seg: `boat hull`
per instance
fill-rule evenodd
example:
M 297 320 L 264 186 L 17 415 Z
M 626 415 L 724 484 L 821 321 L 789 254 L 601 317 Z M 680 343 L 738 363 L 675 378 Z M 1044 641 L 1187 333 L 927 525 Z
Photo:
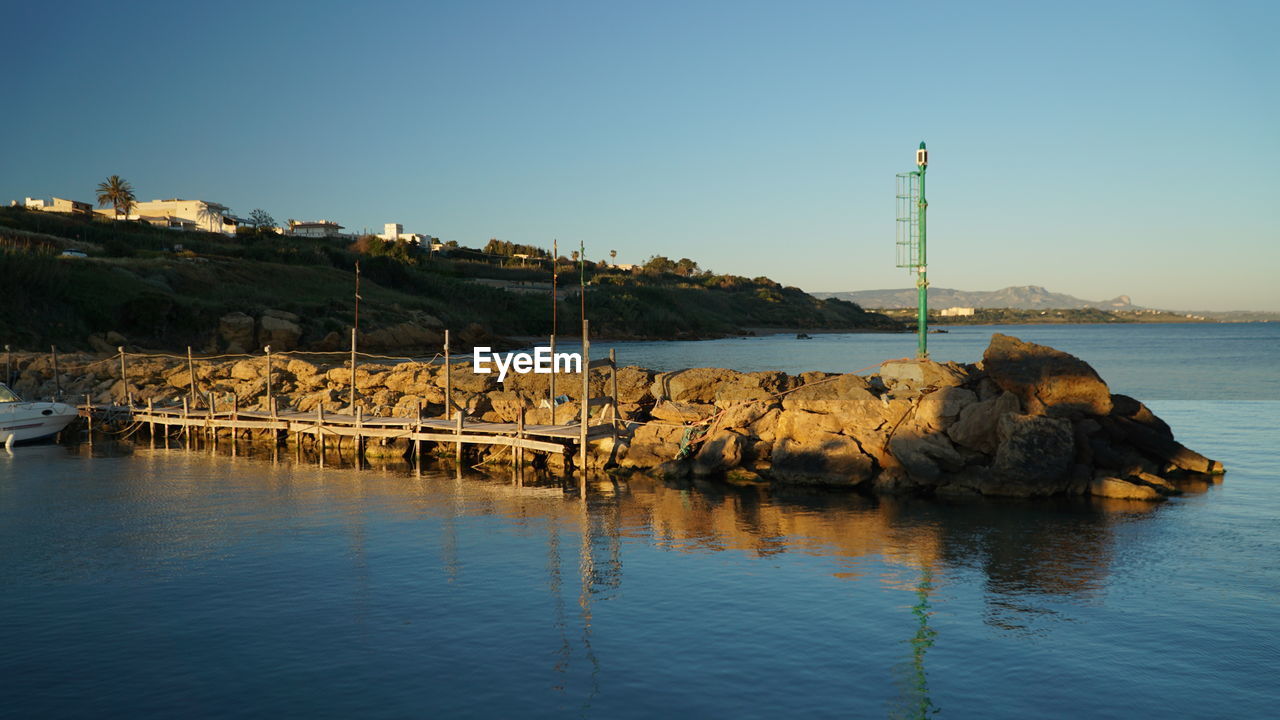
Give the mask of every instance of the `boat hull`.
M 33 402 L 0 404 L 0 445 L 34 442 L 50 438 L 58 434 L 79 416 L 76 408 L 61 403 Z

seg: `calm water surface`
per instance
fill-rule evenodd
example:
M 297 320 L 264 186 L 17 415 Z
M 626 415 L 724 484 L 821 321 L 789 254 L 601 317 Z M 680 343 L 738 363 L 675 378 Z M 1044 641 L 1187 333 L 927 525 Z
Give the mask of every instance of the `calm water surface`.
M 781 717 L 1269 717 L 1280 713 L 1280 497 L 1276 465 L 1280 418 L 1276 358 L 1280 336 L 1272 326 L 1023 327 L 1009 332 L 1076 352 L 1095 364 L 1116 390 L 1144 397 L 1188 445 L 1227 464 L 1225 484 L 1158 505 L 1112 502 L 935 502 L 632 480 L 594 483 L 585 500 L 549 481 L 518 487 L 510 478 L 384 468 L 354 470 L 141 447 L 124 457 L 92 457 L 87 448 L 31 447 L 0 455 L 0 713 L 7 717 Z M 911 353 L 911 338 L 861 335 L 762 339 L 619 347 L 623 361 L 661 367 L 725 365 L 844 370 Z M 935 355 L 975 360 L 990 330 L 965 328 L 934 343 Z

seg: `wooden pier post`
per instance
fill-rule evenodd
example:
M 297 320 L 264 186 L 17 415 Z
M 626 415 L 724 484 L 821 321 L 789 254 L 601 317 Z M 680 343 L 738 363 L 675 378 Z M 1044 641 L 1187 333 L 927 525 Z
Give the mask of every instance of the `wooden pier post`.
M 231 424 L 230 425 L 232 445 L 232 456 L 237 457 L 238 433 L 238 395 L 233 393 L 232 398 Z
M 269 397 L 269 407 L 272 424 L 272 429 L 268 431 L 273 439 L 273 446 L 278 445 L 280 441 L 280 430 L 278 426 L 279 419 L 276 401 L 274 397 Z M 287 443 L 287 430 L 285 430 L 285 440 Z
M 456 416 L 455 427 L 455 434 L 457 439 L 455 445 L 455 458 L 460 468 L 462 459 L 462 432 L 464 420 L 464 413 L 458 412 Z
M 85 396 L 85 401 L 86 415 L 88 427 L 88 443 L 91 448 L 93 444 L 93 407 L 91 397 L 88 393 Z
M 585 479 L 587 469 L 588 447 L 587 439 L 590 407 L 589 398 L 590 389 L 589 385 L 590 375 L 590 355 L 589 351 L 590 343 L 588 335 L 589 327 L 589 321 L 584 318 L 582 322 L 582 385 L 581 408 L 580 446 L 580 460 L 581 470 Z
M 609 356 L 610 360 L 610 378 L 612 405 L 611 410 L 611 416 L 613 427 L 613 431 L 612 435 L 615 447 L 617 442 L 619 431 L 619 405 L 618 376 L 616 360 L 616 348 L 610 348 Z
M 56 346 L 51 346 L 52 365 L 55 384 L 55 400 L 61 400 L 62 394 L 60 375 L 58 367 L 58 360 Z
M 446 410 L 445 419 L 451 418 L 454 408 L 452 398 L 451 368 L 450 347 L 450 332 L 447 328 L 444 332 L 444 344 L 443 348 L 444 352 L 445 376 L 446 384 L 445 388 Z
M 272 411 L 274 419 L 272 384 L 272 364 L 271 345 L 265 345 L 264 350 L 266 357 L 266 396 L 269 411 Z
M 118 351 L 120 355 L 121 372 L 122 394 L 127 404 L 131 409 L 133 406 L 132 394 L 129 388 L 127 370 L 125 348 L 122 346 L 118 346 Z
M 217 435 L 215 423 L 216 419 L 216 397 L 214 393 L 210 392 L 207 397 L 208 411 L 205 424 L 206 430 L 206 435 L 210 437 L 215 448 L 217 443 Z
M 155 422 L 153 399 L 149 397 L 147 401 L 148 424 L 149 436 L 152 448 L 154 448 Z
M 549 402 L 551 417 L 551 424 L 556 424 L 556 387 L 555 334 L 550 334 L 550 353 L 552 366 L 551 368 L 552 372 L 549 378 Z
M 196 381 L 194 375 L 194 366 L 191 346 L 187 346 L 187 355 L 189 375 L 189 387 L 190 409 L 194 409 L 198 407 L 196 389 Z
M 355 414 L 356 392 L 356 377 L 357 359 L 356 355 L 357 351 L 356 347 L 357 339 L 356 330 L 353 326 L 351 333 L 351 364 L 350 379 L 349 414 Z
M 362 450 L 362 436 L 361 438 L 363 423 L 363 409 L 361 407 L 356 409 L 356 424 L 354 440 L 354 453 L 358 465 Z
M 183 398 L 183 430 L 186 443 L 189 447 L 191 443 L 191 429 L 189 417 L 189 410 L 190 412 L 188 398 Z
M 525 409 L 522 404 L 518 411 L 517 424 L 517 431 L 516 435 L 517 439 L 522 441 L 525 437 Z M 524 448 L 522 444 L 517 444 L 513 450 L 513 459 L 517 467 L 523 467 L 524 461 Z
M 13 381 L 12 366 L 12 353 L 10 345 L 6 344 L 4 347 L 6 356 L 6 372 L 3 382 L 7 385 Z
M 324 428 L 324 409 L 322 404 L 317 405 L 317 414 L 316 435 L 322 466 L 325 448 L 325 441 L 323 432 Z
M 422 404 L 420 398 L 416 402 L 416 412 L 415 435 L 413 443 L 413 451 L 415 463 L 420 463 L 421 459 L 421 440 L 416 435 L 420 434 L 422 430 L 421 426 L 422 422 Z

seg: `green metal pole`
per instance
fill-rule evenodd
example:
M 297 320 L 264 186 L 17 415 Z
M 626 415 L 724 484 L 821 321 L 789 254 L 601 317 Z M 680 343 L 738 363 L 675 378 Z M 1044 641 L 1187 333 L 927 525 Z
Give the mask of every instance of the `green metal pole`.
M 918 304 L 918 359 L 927 359 L 928 355 L 927 346 L 927 292 L 926 225 L 927 204 L 925 192 L 925 176 L 928 162 L 921 162 L 922 158 L 918 157 L 919 173 L 919 194 L 918 207 L 919 229 L 919 264 L 917 274 Z M 920 144 L 920 150 L 926 149 L 923 140 Z

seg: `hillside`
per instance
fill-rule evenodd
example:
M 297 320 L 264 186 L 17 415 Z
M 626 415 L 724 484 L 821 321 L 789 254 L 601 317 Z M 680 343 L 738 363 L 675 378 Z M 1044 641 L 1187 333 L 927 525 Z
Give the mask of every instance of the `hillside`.
M 942 308 L 951 307 L 1002 308 L 1026 310 L 1077 309 L 1127 310 L 1142 309 L 1132 305 L 1128 296 L 1122 295 L 1110 300 L 1091 301 L 1060 293 L 1051 292 L 1041 286 L 1015 286 L 993 291 L 967 291 L 930 286 L 928 293 L 929 307 Z M 917 290 L 913 288 L 899 289 L 812 293 L 817 298 L 836 298 L 856 303 L 863 307 L 891 309 L 914 308 L 917 302 Z
M 221 350 L 225 344 L 218 331 L 220 318 L 236 311 L 257 318 L 270 309 L 292 315 L 301 329 L 298 346 L 316 349 L 343 346 L 354 318 L 355 264 L 361 264 L 361 332 L 408 326 L 421 330 L 381 341 L 390 349 L 429 349 L 444 327 L 463 340 L 501 343 L 502 337 L 546 335 L 552 331 L 552 293 L 536 290 L 551 281 L 551 259 L 534 262 L 463 248 L 451 248 L 446 256 L 430 256 L 408 247 L 366 239 L 356 244 L 254 233 L 233 237 L 201 232 L 174 232 L 139 223 L 71 217 L 16 208 L 0 208 L 0 279 L 10 311 L 0 316 L 0 341 L 18 348 L 84 348 L 103 344 L 90 338 L 115 331 L 132 344 L 151 348 Z M 572 335 L 579 326 L 578 276 L 583 272 L 587 283 L 587 312 L 594 336 L 617 339 L 661 339 L 723 336 L 754 327 L 899 330 L 900 323 L 839 299 L 822 300 L 764 278 L 749 279 L 700 271 L 692 261 L 671 262 L 659 257 L 638 274 L 589 261 L 584 267 L 563 257 L 558 264 L 561 291 L 556 309 L 561 334 Z M 83 251 L 88 257 L 62 257 L 68 249 Z

